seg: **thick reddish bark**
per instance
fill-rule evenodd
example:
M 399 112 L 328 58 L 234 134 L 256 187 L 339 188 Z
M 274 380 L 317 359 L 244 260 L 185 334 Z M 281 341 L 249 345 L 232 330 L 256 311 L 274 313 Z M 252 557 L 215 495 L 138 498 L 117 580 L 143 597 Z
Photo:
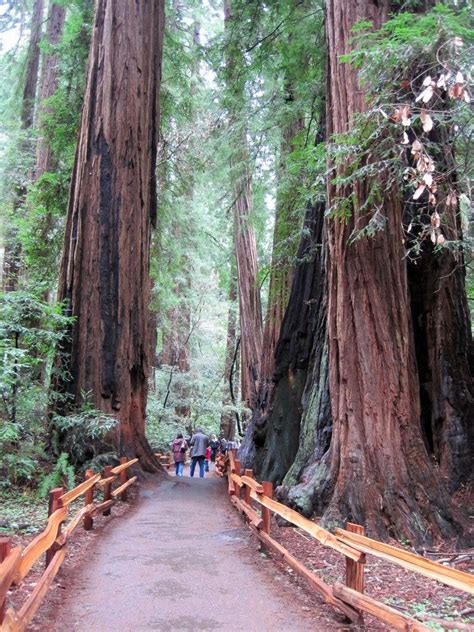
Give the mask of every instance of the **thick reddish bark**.
M 158 469 L 158 464 L 145 438 L 145 411 L 152 335 L 150 331 L 149 298 L 150 291 L 149 268 L 150 235 L 156 212 L 155 170 L 162 40 L 164 24 L 164 4 L 162 0 L 125 1 L 97 0 L 80 134 L 73 173 L 67 220 L 65 243 L 59 282 L 59 300 L 66 301 L 69 313 L 75 317 L 66 356 L 59 357 L 60 368 L 69 372 L 72 379 L 63 381 L 59 387 L 71 396 L 75 406 L 82 404 L 84 393 L 89 393 L 93 405 L 120 420 L 120 453 L 137 454 L 147 469 Z
M 359 227 L 368 209 L 361 212 L 358 207 L 367 199 L 370 181 L 358 181 L 349 186 L 336 185 L 329 179 L 328 200 L 330 207 L 341 197 L 351 201 L 351 216 L 344 222 L 336 218 L 328 221 L 328 307 L 329 379 L 333 420 L 333 431 L 328 462 L 328 470 L 322 478 L 320 500 L 327 503 L 323 519 L 327 522 L 351 520 L 366 525 L 370 533 L 383 536 L 388 533 L 408 535 L 413 541 L 425 540 L 436 534 L 452 535 L 456 532 L 450 500 L 426 450 L 420 427 L 420 403 L 401 229 L 402 203 L 400 192 L 394 187 L 384 193 L 383 213 L 386 219 L 385 229 L 372 238 L 348 243 L 356 222 Z M 377 29 L 388 16 L 389 2 L 375 0 L 347 3 L 343 0 L 329 0 L 327 7 L 327 28 L 329 63 L 328 90 L 328 131 L 330 135 L 346 132 L 356 113 L 366 109 L 365 93 L 358 84 L 356 71 L 348 64 L 341 63 L 340 56 L 349 52 L 352 26 L 360 19 L 371 20 Z M 383 184 L 384 176 L 382 172 L 379 177 Z
M 34 119 L 36 90 L 37 86 L 40 55 L 39 47 L 41 36 L 44 5 L 43 0 L 35 0 L 31 20 L 31 28 L 26 67 L 20 119 L 21 129 L 25 131 L 32 129 Z M 3 261 L 2 287 L 4 291 L 14 291 L 17 287 L 21 264 L 21 246 L 15 230 L 10 228 L 5 239 L 5 251 Z M 26 186 L 18 183 L 13 204 L 15 214 L 20 213 L 26 199 Z M 31 151 L 29 140 L 25 139 L 20 144 L 19 151 L 26 154 Z

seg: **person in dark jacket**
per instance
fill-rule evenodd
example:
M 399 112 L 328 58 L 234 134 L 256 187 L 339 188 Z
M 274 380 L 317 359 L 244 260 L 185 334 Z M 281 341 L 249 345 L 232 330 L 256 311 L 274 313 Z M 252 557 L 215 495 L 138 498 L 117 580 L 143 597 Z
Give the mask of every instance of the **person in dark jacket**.
M 176 438 L 172 444 L 172 449 L 174 458 L 175 466 L 175 470 L 176 476 L 183 476 L 184 466 L 186 458 L 186 452 L 189 446 L 187 442 L 184 438 L 182 433 L 178 433 Z
M 191 454 L 190 477 L 193 477 L 195 469 L 197 463 L 199 463 L 200 478 L 204 478 L 205 474 L 205 461 L 206 449 L 209 444 L 209 438 L 204 432 L 202 428 L 198 428 L 192 437 L 190 443 L 191 449 L 190 456 Z
M 211 452 L 211 462 L 214 463 L 216 458 L 217 452 L 220 446 L 220 443 L 215 434 L 214 434 L 212 435 L 211 436 L 210 444 Z

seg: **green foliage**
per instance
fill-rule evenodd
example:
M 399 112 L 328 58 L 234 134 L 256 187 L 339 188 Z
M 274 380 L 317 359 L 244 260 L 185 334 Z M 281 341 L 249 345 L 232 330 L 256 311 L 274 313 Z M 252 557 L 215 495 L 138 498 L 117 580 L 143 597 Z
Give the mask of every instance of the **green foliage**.
M 342 59 L 357 68 L 367 96 L 368 111 L 358 116 L 348 132 L 334 137 L 327 148 L 334 170 L 330 175 L 339 195 L 328 214 L 346 221 L 353 216 L 355 220 L 353 239 L 374 235 L 385 227 L 386 219 L 383 214 L 383 196 L 399 190 L 405 202 L 405 222 L 407 254 L 410 258 L 419 256 L 428 242 L 436 253 L 460 245 L 449 209 L 460 194 L 466 195 L 470 190 L 472 144 L 469 119 L 469 71 L 473 39 L 472 30 L 465 28 L 470 19 L 469 11 L 439 3 L 430 11 L 413 13 L 405 11 L 395 14 L 378 31 L 373 31 L 371 23 L 361 22 L 354 28 L 354 50 Z M 354 189 L 365 194 L 363 199 L 353 198 Z
M 64 316 L 60 306 L 48 303 L 27 292 L 16 292 L 0 293 L 0 390 L 1 398 L 0 409 L 2 417 L 12 422 L 26 422 L 35 408 L 41 374 L 46 375 L 50 372 L 56 345 L 65 338 L 67 329 L 71 322 L 71 318 Z
M 56 454 L 67 453 L 70 464 L 76 466 L 91 461 L 100 453 L 113 449 L 115 442 L 111 436 L 118 423 L 116 419 L 96 409 L 89 405 L 85 405 L 83 409 L 74 414 L 64 416 L 54 415 L 51 422 L 50 435 L 52 446 Z
M 65 480 L 68 489 L 73 489 L 75 486 L 75 472 L 73 467 L 69 462 L 69 457 L 67 453 L 63 452 L 59 456 L 52 470 L 47 474 L 44 477 L 39 488 L 39 493 L 40 497 L 44 497 L 48 494 L 49 490 L 63 485 Z

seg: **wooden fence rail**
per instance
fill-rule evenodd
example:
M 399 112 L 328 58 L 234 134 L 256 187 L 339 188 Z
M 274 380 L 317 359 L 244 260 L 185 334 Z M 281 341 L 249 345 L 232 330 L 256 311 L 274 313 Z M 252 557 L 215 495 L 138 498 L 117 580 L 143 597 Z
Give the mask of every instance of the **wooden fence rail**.
M 247 519 L 250 527 L 265 547 L 271 550 L 322 595 L 326 602 L 336 607 L 355 623 L 362 624 L 363 613 L 367 613 L 398 630 L 420 632 L 432 629 L 396 609 L 373 599 L 363 594 L 364 584 L 365 554 L 369 554 L 394 563 L 402 567 L 474 595 L 474 575 L 445 566 L 421 556 L 366 537 L 362 526 L 348 523 L 347 529 L 339 529 L 333 534 L 272 498 L 273 488 L 271 483 L 255 481 L 251 470 L 245 470 L 242 476 L 235 450 L 231 450 L 225 455 L 218 455 L 216 459 L 216 471 L 219 476 L 228 478 L 228 490 L 231 502 Z M 294 557 L 270 535 L 270 517 L 272 513 L 280 516 L 293 525 L 303 530 L 322 544 L 344 555 L 346 560 L 346 585 L 336 583 L 333 587 L 327 584 Z M 262 511 L 260 515 L 252 502 Z M 465 628 L 465 624 L 459 623 L 460 628 Z
M 66 493 L 61 487 L 50 491 L 48 519 L 45 529 L 22 550 L 20 546 L 11 550 L 9 538 L 0 538 L 0 632 L 22 632 L 33 618 L 65 558 L 67 541 L 82 520 L 86 530 L 93 528 L 93 516 L 100 512 L 104 515 L 110 514 L 110 508 L 118 499 L 125 500 L 127 488 L 136 482 L 138 477 L 128 478 L 128 469 L 139 461 L 137 459 L 128 460 L 122 457 L 120 465 L 114 468 L 108 467 L 104 469 L 104 477 L 87 470 L 85 481 Z M 34 589 L 20 609 L 16 611 L 7 607 L 7 594 L 11 586 L 20 584 L 44 553 L 46 553 L 46 568 Z M 85 505 L 73 515 L 69 523 L 65 525 L 71 503 L 83 496 Z M 103 489 L 103 500 L 99 503 L 94 503 L 94 491 Z M 121 483 L 117 489 L 111 490 L 116 479 Z

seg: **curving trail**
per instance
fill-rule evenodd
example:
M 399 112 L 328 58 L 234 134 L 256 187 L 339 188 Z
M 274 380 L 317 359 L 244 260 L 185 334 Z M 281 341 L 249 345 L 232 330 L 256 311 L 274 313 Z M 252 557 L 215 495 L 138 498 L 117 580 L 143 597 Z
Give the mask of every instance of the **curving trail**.
M 206 479 L 170 478 L 155 487 L 147 486 L 142 492 L 136 508 L 116 523 L 106 537 L 100 539 L 75 577 L 51 630 L 58 632 L 84 631 L 121 632 L 153 630 L 166 631 L 203 631 L 224 630 L 252 632 L 306 631 L 318 629 L 314 619 L 301 609 L 301 598 L 296 596 L 283 584 L 272 581 L 273 563 L 263 564 L 257 552 L 257 547 L 248 530 L 228 501 L 225 481 L 210 473 Z

